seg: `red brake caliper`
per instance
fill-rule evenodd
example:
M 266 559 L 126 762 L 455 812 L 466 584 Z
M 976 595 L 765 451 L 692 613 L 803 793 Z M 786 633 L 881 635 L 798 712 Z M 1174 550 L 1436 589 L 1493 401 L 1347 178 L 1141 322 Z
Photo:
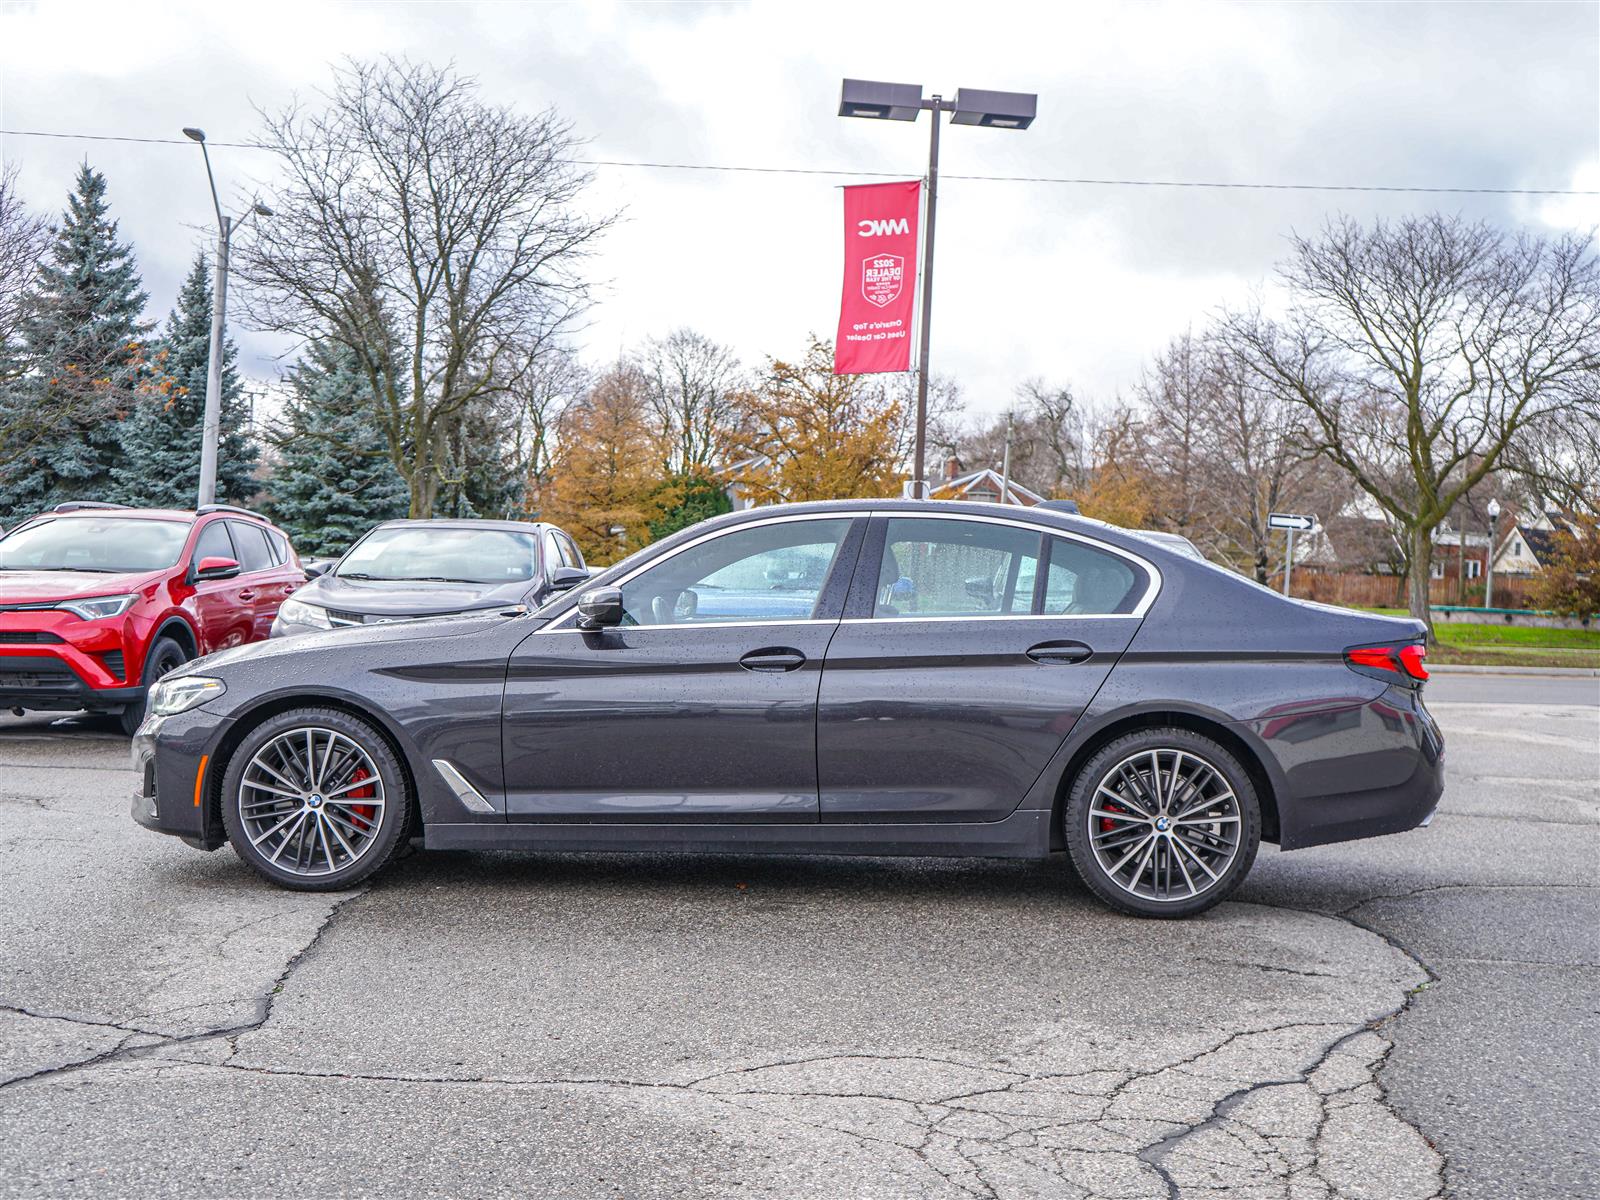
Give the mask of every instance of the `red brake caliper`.
M 1111 832 L 1118 824 L 1112 818 L 1101 816 L 1100 821 L 1101 832 Z M 1100 806 L 1109 811 L 1121 813 L 1129 811 L 1119 804 L 1108 802 Z
M 350 811 L 361 820 L 364 827 L 363 832 L 370 832 L 377 806 L 356 804 L 351 806 Z M 367 786 L 353 789 L 345 794 L 351 799 L 376 798 L 375 785 L 369 784 Z M 351 782 L 357 782 L 372 778 L 371 772 L 359 767 L 351 776 Z

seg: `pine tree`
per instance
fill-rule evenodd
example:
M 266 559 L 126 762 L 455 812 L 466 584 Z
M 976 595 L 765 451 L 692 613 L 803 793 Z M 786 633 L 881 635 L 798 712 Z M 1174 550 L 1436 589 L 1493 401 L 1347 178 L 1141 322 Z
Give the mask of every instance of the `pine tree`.
M 164 334 L 147 355 L 147 380 L 131 414 L 118 428 L 122 457 L 112 474 L 116 500 L 142 506 L 190 508 L 195 502 L 198 490 L 212 314 L 212 276 L 204 254 L 198 256 L 178 295 L 176 308 L 170 313 Z M 236 350 L 230 339 L 223 339 L 222 392 L 216 486 L 217 500 L 242 504 L 261 489 L 254 476 L 260 455 L 248 429 L 248 415 L 235 366 Z
M 313 343 L 291 374 L 292 395 L 287 404 L 282 428 L 272 438 L 280 458 L 270 480 L 267 510 L 292 535 L 300 555 L 337 555 L 377 522 L 407 515 L 410 491 L 388 456 L 388 441 L 374 423 L 367 407 L 370 390 L 350 353 L 330 343 Z
M 23 326 L 24 351 L 31 370 L 0 394 L 0 428 L 5 434 L 4 463 L 0 468 L 0 525 L 65 499 L 104 499 L 112 492 L 112 468 L 120 453 L 117 424 L 132 408 L 143 368 L 141 339 L 151 326 L 140 320 L 146 301 L 131 248 L 118 240 L 116 222 L 110 219 L 105 177 L 84 163 L 41 269 Z

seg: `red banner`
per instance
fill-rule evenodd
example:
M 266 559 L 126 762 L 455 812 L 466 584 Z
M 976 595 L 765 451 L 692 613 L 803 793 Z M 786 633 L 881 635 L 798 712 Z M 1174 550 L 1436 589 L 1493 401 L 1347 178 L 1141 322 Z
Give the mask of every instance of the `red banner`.
M 844 284 L 835 350 L 834 374 L 904 372 L 910 370 L 913 317 L 915 308 L 918 218 L 921 181 L 914 181 L 844 187 Z

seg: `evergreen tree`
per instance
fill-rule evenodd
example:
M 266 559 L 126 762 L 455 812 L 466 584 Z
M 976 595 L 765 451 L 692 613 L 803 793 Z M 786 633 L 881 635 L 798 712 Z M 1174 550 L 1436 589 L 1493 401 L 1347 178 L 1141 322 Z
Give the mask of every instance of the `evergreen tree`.
M 110 219 L 105 177 L 84 164 L 40 271 L 23 323 L 22 338 L 30 370 L 0 393 L 0 430 L 4 430 L 4 461 L 0 468 L 0 525 L 66 499 L 105 499 L 113 489 L 112 469 L 121 451 L 117 423 L 131 410 L 143 370 L 141 338 L 151 326 L 140 320 L 146 301 L 131 248 L 118 240 L 116 222 Z
M 270 481 L 267 509 L 291 536 L 300 555 L 337 555 L 376 523 L 408 514 L 409 489 L 389 458 L 387 440 L 369 415 L 369 385 L 350 352 L 331 343 L 313 343 L 291 374 L 292 395 L 287 404 L 282 429 L 271 438 L 280 457 Z
M 170 313 L 163 336 L 147 356 L 147 379 L 130 416 L 117 427 L 123 456 L 113 472 L 115 499 L 135 505 L 186 508 L 194 505 L 198 490 L 212 314 L 212 276 L 204 254 L 200 254 L 180 289 L 175 310 Z M 216 485 L 217 500 L 242 504 L 261 489 L 253 476 L 260 456 L 248 429 L 248 415 L 235 366 L 236 350 L 230 339 L 223 339 L 222 392 Z

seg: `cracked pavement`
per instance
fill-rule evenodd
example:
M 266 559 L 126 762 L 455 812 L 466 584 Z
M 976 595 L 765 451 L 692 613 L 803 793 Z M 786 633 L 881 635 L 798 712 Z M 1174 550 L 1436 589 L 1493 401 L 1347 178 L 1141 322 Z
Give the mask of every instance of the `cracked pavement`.
M 1429 831 L 1284 855 L 1266 848 L 1238 899 L 1193 922 L 1138 922 L 1105 911 L 1056 863 L 421 853 L 358 893 L 303 897 L 261 885 L 226 849 L 206 856 L 132 825 L 125 741 L 88 720 L 0 719 L 0 879 L 0 1195 L 453 1195 L 1224 1198 L 1588 1197 L 1600 1193 L 1593 1135 L 1600 1020 L 1600 895 L 1587 868 L 1600 850 L 1600 681 L 1439 677 L 1429 697 L 1451 744 L 1445 809 Z

